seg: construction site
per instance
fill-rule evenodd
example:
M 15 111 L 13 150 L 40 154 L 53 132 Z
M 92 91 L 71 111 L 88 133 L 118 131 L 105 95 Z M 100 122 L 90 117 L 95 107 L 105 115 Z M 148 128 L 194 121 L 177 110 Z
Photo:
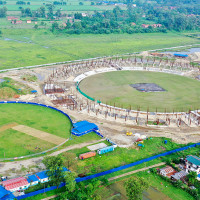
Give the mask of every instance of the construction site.
M 32 70 L 23 69 L 19 71 L 13 71 L 2 73 L 0 78 L 9 77 L 15 80 L 26 84 L 38 92 L 37 93 L 20 96 L 17 100 L 31 101 L 38 103 L 42 103 L 56 107 L 64 111 L 77 121 L 86 119 L 99 125 L 100 129 L 108 136 L 121 146 L 131 145 L 133 141 L 131 138 L 126 136 L 126 131 L 133 130 L 140 133 L 144 133 L 149 136 L 162 136 L 171 138 L 175 141 L 181 143 L 185 143 L 197 141 L 200 137 L 197 133 L 199 131 L 200 117 L 200 112 L 197 110 L 189 110 L 186 112 L 166 112 L 160 112 L 156 110 L 152 111 L 146 110 L 128 108 L 123 108 L 113 105 L 106 104 L 89 96 L 80 90 L 79 83 L 84 79 L 92 75 L 102 73 L 113 71 L 121 71 L 125 70 L 136 71 L 159 72 L 189 77 L 195 79 L 200 75 L 199 68 L 191 64 L 191 59 L 181 58 L 173 59 L 160 57 L 148 52 L 143 52 L 140 54 L 135 56 L 131 56 L 112 58 L 104 58 L 73 63 L 30 69 Z M 28 73 L 37 77 L 37 81 L 33 82 L 29 82 L 19 78 L 19 74 L 26 74 Z

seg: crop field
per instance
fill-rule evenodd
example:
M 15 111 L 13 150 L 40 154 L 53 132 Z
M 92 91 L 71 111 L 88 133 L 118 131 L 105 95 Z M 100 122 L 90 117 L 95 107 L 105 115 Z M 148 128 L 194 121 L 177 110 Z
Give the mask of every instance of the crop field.
M 73 60 L 96 57 L 128 53 L 161 48 L 198 43 L 200 42 L 196 39 L 187 37 L 179 33 L 160 33 L 134 34 L 130 35 L 128 34 L 92 35 L 84 34 L 80 35 L 54 34 L 47 30 L 39 29 L 40 30 L 18 29 L 2 29 L 2 37 L 0 37 L 0 69 L 28 66 L 49 63 Z
M 0 158 L 7 157 L 11 157 L 22 156 L 40 152 L 55 146 L 56 143 L 49 140 L 51 135 L 53 139 L 56 136 L 63 141 L 70 137 L 71 124 L 70 120 L 60 113 L 51 109 L 32 105 L 16 104 L 0 104 Z M 44 132 L 49 135 L 47 141 L 39 134 Z M 20 125 L 24 125 L 26 128 L 25 130 L 19 129 Z M 27 127 L 31 127 L 28 130 L 27 131 Z M 30 135 L 29 130 L 32 130 Z M 38 133 L 38 137 L 36 134 Z
M 54 7 L 54 11 L 61 9 L 62 14 L 63 13 L 67 13 L 80 12 L 92 12 L 97 11 L 110 10 L 114 8 L 116 6 L 112 5 L 91 5 L 91 1 L 87 1 L 71 0 L 66 2 L 66 5 L 55 5 Z M 20 15 L 21 12 L 19 7 L 25 8 L 29 8 L 33 11 L 36 11 L 39 7 L 44 6 L 49 3 L 53 3 L 54 1 L 51 0 L 47 1 L 31 0 L 25 0 L 26 4 L 28 2 L 30 2 L 30 5 L 16 5 L 17 0 L 8 0 L 6 6 L 8 10 L 8 14 L 12 14 L 13 16 L 13 11 L 15 11 L 15 15 Z M 126 6 L 121 6 L 120 5 L 121 9 L 126 9 Z M 82 1 L 83 5 L 78 4 Z
M 180 111 L 187 111 L 190 109 L 196 109 L 200 107 L 200 82 L 196 80 L 189 78 L 181 76 L 157 72 L 126 71 L 119 71 L 117 72 L 111 72 L 103 73 L 91 76 L 83 80 L 80 84 L 80 89 L 89 96 L 101 101 L 110 105 L 114 105 L 118 107 L 129 108 L 135 109 L 140 108 L 140 110 L 146 111 L 148 107 L 150 111 L 156 111 L 156 107 L 159 112 L 165 112 L 165 108 L 167 112 Z M 141 92 L 130 86 L 131 84 L 135 84 L 138 83 L 154 83 L 166 90 L 165 91 L 157 92 Z

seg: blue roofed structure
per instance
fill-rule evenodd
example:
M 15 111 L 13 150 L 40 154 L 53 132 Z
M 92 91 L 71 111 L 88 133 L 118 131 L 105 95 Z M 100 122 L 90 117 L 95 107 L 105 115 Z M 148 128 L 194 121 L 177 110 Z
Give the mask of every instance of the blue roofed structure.
M 39 181 L 39 180 L 36 175 L 31 175 L 29 176 L 28 176 L 27 180 L 30 184 L 31 185 L 37 185 Z
M 0 199 L 3 200 L 14 200 L 15 196 L 9 191 L 8 191 L 4 188 L 1 186 L 0 187 Z
M 49 180 L 49 176 L 47 174 L 47 170 L 45 171 L 43 171 L 36 173 L 36 177 L 40 180 L 41 183 L 48 182 Z
M 75 123 L 74 122 L 73 127 L 74 127 L 71 132 L 72 132 L 72 134 L 77 136 L 81 136 L 94 131 L 98 131 L 99 129 L 97 125 L 93 123 L 91 123 L 87 121 L 83 121 Z
M 186 157 L 186 160 L 193 164 L 198 165 L 196 166 L 200 166 L 200 158 L 196 156 L 192 155 L 190 155 Z
M 84 120 L 85 121 L 81 121 L 73 124 L 73 127 L 76 128 L 82 126 L 83 126 L 89 123 L 88 121 Z
M 175 53 L 174 56 L 179 57 L 185 58 L 189 56 L 187 54 L 183 54 Z

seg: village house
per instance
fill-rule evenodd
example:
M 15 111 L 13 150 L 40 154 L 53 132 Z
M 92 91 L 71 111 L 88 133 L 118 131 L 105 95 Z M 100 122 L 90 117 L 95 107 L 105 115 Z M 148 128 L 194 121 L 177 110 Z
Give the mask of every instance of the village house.
M 7 20 L 11 21 L 12 20 L 18 20 L 18 18 L 13 16 L 9 16 L 8 15 Z
M 161 169 L 160 170 L 160 174 L 165 177 L 172 178 L 170 177 L 176 173 L 176 172 L 171 166 L 167 166 Z
M 188 174 L 185 170 L 181 170 L 183 171 L 178 172 L 171 176 L 171 179 L 175 181 L 176 181 L 180 180 L 184 182 L 186 177 Z
M 30 185 L 26 178 L 22 177 L 17 177 L 19 178 L 9 179 L 11 180 L 2 181 L 1 183 L 5 189 L 11 192 L 14 192 L 19 190 L 23 190 L 27 189 Z
M 27 21 L 25 22 L 29 24 L 33 22 L 31 20 L 27 20 Z
M 190 155 L 188 157 L 187 155 L 185 162 L 186 160 L 186 172 L 188 173 L 192 171 L 196 172 L 198 176 L 200 173 L 200 158 L 196 156 Z
M 148 28 L 149 26 L 150 25 L 144 24 L 140 25 L 144 28 Z
M 14 24 L 22 24 L 22 21 L 20 20 L 15 20 L 10 23 Z
M 154 28 L 162 27 L 162 25 L 160 24 L 152 24 L 154 25 L 150 25 Z

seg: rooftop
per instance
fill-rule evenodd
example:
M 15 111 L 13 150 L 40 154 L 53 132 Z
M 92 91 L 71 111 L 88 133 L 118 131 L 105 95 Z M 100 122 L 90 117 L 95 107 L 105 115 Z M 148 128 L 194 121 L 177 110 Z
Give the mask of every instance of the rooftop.
M 40 177 L 38 178 L 40 179 L 44 179 L 49 177 L 46 172 L 48 172 L 46 171 L 48 170 L 36 173 L 36 176 Z
M 193 164 L 198 165 L 196 166 L 200 166 L 200 158 L 196 156 L 190 155 L 186 157 L 186 160 Z
M 177 180 L 179 180 L 184 177 L 187 176 L 188 173 L 186 171 L 182 170 L 183 171 L 178 172 L 171 176 Z
M 6 190 L 10 190 L 20 187 L 24 186 L 29 184 L 26 178 L 22 177 L 17 177 L 19 178 L 16 178 L 8 180 L 2 182 L 2 184 L 5 188 Z
M 28 179 L 27 179 L 29 183 L 39 181 L 39 179 L 35 176 L 37 175 L 32 175 L 28 176 Z

